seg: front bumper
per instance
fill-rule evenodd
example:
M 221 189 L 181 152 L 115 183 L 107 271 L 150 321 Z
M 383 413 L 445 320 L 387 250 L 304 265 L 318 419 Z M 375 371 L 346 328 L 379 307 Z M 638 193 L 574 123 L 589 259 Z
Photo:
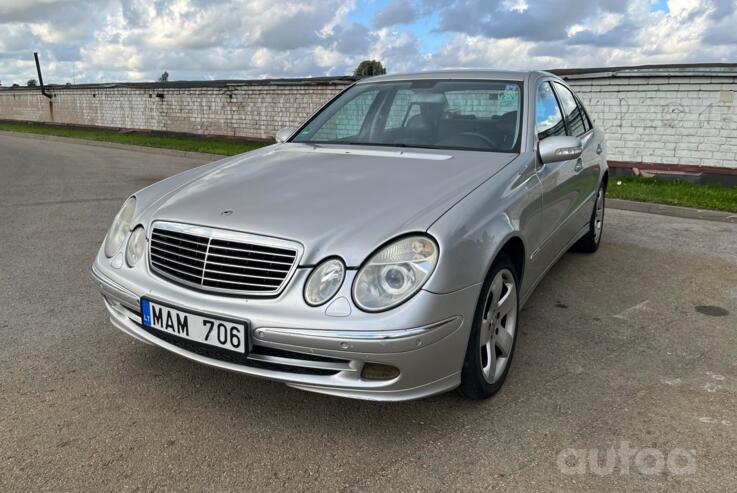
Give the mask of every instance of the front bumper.
M 476 285 L 451 293 L 441 295 L 422 291 L 406 304 L 384 313 L 365 314 L 352 305 L 349 292 L 355 271 L 350 271 L 337 298 L 347 298 L 351 313 L 332 316 L 327 314 L 326 306 L 310 307 L 302 300 L 302 289 L 309 269 L 298 269 L 284 292 L 276 299 L 243 299 L 195 291 L 157 277 L 144 264 L 132 269 L 124 265 L 116 269 L 100 250 L 92 268 L 92 276 L 103 297 L 112 325 L 142 342 L 155 345 L 192 360 L 226 370 L 282 382 L 296 388 L 333 395 L 371 400 L 394 401 L 415 399 L 449 390 L 459 385 L 461 369 L 480 286 Z M 214 317 L 248 321 L 251 349 L 245 362 L 235 362 L 194 351 L 170 337 L 163 338 L 142 327 L 139 304 L 142 296 L 186 310 L 209 314 Z M 399 376 L 390 380 L 369 380 L 361 377 L 364 363 L 375 363 L 394 366 L 400 370 Z

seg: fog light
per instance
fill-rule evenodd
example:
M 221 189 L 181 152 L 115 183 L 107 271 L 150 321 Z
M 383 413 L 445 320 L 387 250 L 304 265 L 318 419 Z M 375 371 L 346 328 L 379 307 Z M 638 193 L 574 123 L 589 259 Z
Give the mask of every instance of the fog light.
M 399 376 L 400 372 L 398 368 L 392 366 L 373 363 L 366 363 L 363 368 L 361 375 L 363 379 L 372 380 L 390 380 Z

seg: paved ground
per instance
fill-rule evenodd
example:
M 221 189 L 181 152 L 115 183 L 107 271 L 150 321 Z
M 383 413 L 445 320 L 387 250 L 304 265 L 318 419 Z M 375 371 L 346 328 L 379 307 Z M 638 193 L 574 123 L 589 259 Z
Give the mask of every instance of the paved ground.
M 0 491 L 47 491 L 302 490 L 344 491 L 422 490 L 441 491 L 674 490 L 734 491 L 737 476 L 737 225 L 670 218 L 622 211 L 608 211 L 605 242 L 596 256 L 568 254 L 550 273 L 524 310 L 517 355 L 506 388 L 493 400 L 473 404 L 451 393 L 413 403 L 383 404 L 344 400 L 305 393 L 276 384 L 209 369 L 135 342 L 110 326 L 87 271 L 112 217 L 128 193 L 197 163 L 189 159 L 0 135 Z M 588 465 L 591 450 L 598 454 L 598 468 Z M 617 468 L 606 470 L 609 448 Z M 622 461 L 620 449 L 629 448 L 632 456 Z

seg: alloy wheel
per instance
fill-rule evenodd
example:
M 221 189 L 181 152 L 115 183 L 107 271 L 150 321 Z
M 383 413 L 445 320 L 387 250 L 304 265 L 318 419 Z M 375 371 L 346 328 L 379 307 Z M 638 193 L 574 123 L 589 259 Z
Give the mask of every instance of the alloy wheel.
M 601 238 L 603 229 L 604 213 L 604 189 L 600 188 L 597 195 L 596 204 L 594 224 L 594 241 L 598 244 Z
M 486 300 L 483 320 L 480 329 L 480 358 L 482 373 L 487 383 L 492 384 L 498 380 L 504 373 L 509 361 L 513 347 L 517 318 L 517 291 L 515 279 L 511 271 L 507 269 L 502 269 L 497 273 L 492 282 Z

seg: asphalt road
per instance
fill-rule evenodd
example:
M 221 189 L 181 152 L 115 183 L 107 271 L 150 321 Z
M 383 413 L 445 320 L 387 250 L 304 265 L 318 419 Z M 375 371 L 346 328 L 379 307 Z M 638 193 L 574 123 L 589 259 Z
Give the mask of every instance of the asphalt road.
M 353 401 L 306 393 L 277 384 L 210 369 L 134 341 L 111 327 L 88 274 L 92 259 L 115 213 L 128 193 L 198 163 L 193 159 L 0 135 L 0 491 L 317 491 L 442 491 L 675 490 L 734 491 L 737 480 L 737 225 L 608 210 L 604 242 L 596 255 L 567 254 L 541 284 L 521 316 L 521 332 L 513 368 L 504 390 L 492 400 L 471 403 L 451 393 L 411 403 L 387 404 Z M 611 449 L 615 467 L 607 469 L 607 452 Z

